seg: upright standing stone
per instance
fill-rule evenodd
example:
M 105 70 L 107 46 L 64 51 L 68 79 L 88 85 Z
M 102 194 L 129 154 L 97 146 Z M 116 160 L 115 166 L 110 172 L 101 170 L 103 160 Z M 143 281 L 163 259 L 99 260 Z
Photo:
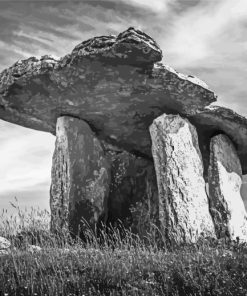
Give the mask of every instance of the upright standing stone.
M 165 114 L 155 119 L 150 127 L 150 131 L 152 140 L 152 150 L 156 171 L 159 194 L 159 214 L 161 230 L 170 243 L 186 243 L 195 242 L 202 233 L 206 236 L 210 236 L 215 237 L 215 232 L 213 222 L 209 212 L 209 206 L 205 188 L 205 182 L 203 178 L 203 166 L 200 151 L 198 145 L 198 139 L 196 129 L 191 125 L 187 119 L 183 119 L 178 115 L 167 115 Z
M 211 213 L 215 224 L 216 234 L 218 238 L 225 237 L 232 239 L 238 238 L 247 241 L 247 217 L 243 201 L 240 192 L 242 181 L 242 172 L 239 158 L 233 143 L 231 141 L 226 135 L 220 134 L 211 138 L 210 149 L 210 163 L 208 177 L 209 175 L 209 193 Z
M 83 219 L 88 223 L 90 227 L 94 229 L 101 216 L 105 216 L 107 197 L 109 192 L 110 176 L 110 170 L 108 162 L 105 157 L 103 149 L 99 141 L 91 130 L 87 123 L 81 120 L 66 116 L 58 117 L 56 129 L 56 142 L 55 151 L 53 156 L 52 175 L 52 181 L 50 193 L 51 219 L 51 227 L 53 231 L 56 227 L 69 229 L 71 233 L 77 235 L 79 230 L 80 221 Z

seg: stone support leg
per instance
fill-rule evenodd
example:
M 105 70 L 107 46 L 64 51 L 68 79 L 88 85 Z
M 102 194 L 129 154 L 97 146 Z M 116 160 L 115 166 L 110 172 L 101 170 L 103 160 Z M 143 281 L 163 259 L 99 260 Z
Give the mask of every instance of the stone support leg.
M 96 225 L 101 217 L 106 215 L 106 206 L 110 183 L 110 169 L 109 164 L 105 157 L 103 149 L 99 141 L 91 130 L 87 123 L 82 120 L 66 116 L 58 117 L 56 128 L 56 138 L 55 151 L 53 156 L 52 171 L 52 180 L 50 192 L 51 222 L 51 228 L 53 231 L 58 227 L 68 229 L 72 234 L 77 235 L 81 224 L 81 219 L 85 220 L 92 229 L 95 229 Z
M 195 127 L 186 119 L 181 118 L 179 115 L 164 115 L 156 118 L 150 127 L 150 131 L 152 140 L 152 149 L 157 179 L 159 195 L 159 215 L 161 230 L 170 243 L 187 243 L 196 242 L 200 235 L 215 237 L 215 231 L 212 219 L 209 210 L 209 206 L 205 188 L 205 182 L 203 178 L 203 166 L 201 154 L 198 144 L 198 137 Z
M 209 177 L 209 187 L 210 209 L 214 221 L 216 232 L 218 238 L 227 237 L 231 239 L 236 239 L 237 236 L 242 240 L 247 241 L 247 217 L 244 205 L 240 192 L 242 181 L 242 173 L 240 161 L 233 143 L 231 141 L 226 135 L 220 134 L 211 139 L 210 148 L 210 163 L 208 175 Z

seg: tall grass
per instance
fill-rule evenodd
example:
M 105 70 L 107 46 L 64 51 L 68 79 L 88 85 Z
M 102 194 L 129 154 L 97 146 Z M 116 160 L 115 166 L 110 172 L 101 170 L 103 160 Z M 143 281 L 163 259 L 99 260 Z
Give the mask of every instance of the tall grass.
M 86 241 L 72 240 L 68 234 L 63 232 L 55 235 L 49 232 L 49 212 L 32 209 L 31 212 L 22 212 L 19 207 L 16 207 L 17 214 L 9 217 L 5 211 L 1 216 L 0 235 L 11 240 L 12 246 L 9 254 L 0 257 L 0 295 L 92 295 L 214 295 L 247 295 L 247 249 L 245 245 L 238 242 L 214 241 L 202 240 L 197 244 L 177 247 L 173 250 L 168 250 L 160 247 L 153 238 L 158 236 L 151 233 L 146 239 L 142 240 L 125 229 L 110 229 L 102 228 L 100 237 L 96 237 L 89 227 L 86 236 Z M 41 251 L 29 250 L 28 245 L 33 243 L 42 247 Z

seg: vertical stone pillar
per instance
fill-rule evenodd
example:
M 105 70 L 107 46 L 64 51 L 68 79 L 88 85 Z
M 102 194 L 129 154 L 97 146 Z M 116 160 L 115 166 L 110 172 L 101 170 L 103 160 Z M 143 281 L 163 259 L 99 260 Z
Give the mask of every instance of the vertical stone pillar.
M 233 143 L 231 141 L 226 135 L 220 134 L 211 139 L 210 146 L 210 162 L 208 175 L 209 177 L 209 187 L 210 209 L 215 224 L 216 234 L 218 238 L 227 237 L 231 239 L 238 237 L 243 240 L 247 241 L 247 217 L 244 205 L 240 192 L 242 181 L 242 173 L 240 161 Z
M 51 222 L 51 229 L 55 231 L 55 227 L 69 229 L 72 234 L 77 235 L 79 230 L 80 220 L 84 219 L 92 229 L 95 229 L 97 223 L 102 216 L 106 214 L 106 209 L 107 197 L 109 193 L 110 177 L 110 168 L 108 162 L 105 157 L 101 144 L 89 127 L 87 123 L 82 120 L 66 116 L 57 118 L 55 151 L 53 156 L 52 171 L 52 180 L 50 192 Z
M 152 142 L 152 149 L 157 179 L 159 195 L 159 215 L 161 231 L 165 234 L 165 236 L 170 243 L 187 243 L 196 242 L 200 235 L 215 237 L 215 232 L 213 222 L 209 212 L 209 206 L 205 188 L 205 182 L 203 178 L 203 166 L 202 159 L 198 144 L 198 139 L 196 130 L 187 119 L 183 119 L 178 115 L 167 115 L 165 114 L 155 119 L 150 127 L 150 131 Z

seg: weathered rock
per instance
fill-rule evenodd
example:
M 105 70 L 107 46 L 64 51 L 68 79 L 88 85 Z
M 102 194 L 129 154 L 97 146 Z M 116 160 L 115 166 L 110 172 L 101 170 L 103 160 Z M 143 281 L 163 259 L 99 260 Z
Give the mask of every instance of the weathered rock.
M 198 145 L 198 139 L 196 129 L 191 125 L 187 119 L 183 119 L 178 115 L 164 115 L 156 118 L 150 127 L 150 131 L 152 140 L 152 148 L 159 192 L 159 217 L 162 231 L 164 232 L 167 239 L 172 243 L 188 243 L 197 241 L 200 235 L 215 237 L 215 232 L 213 222 L 209 212 L 209 206 L 205 188 L 205 182 L 203 178 L 203 166 L 200 151 Z
M 10 241 L 3 237 L 0 237 L 0 250 L 2 250 L 10 248 L 11 244 Z
M 210 144 L 210 154 L 209 179 L 209 193 L 211 213 L 214 221 L 216 232 L 218 238 L 224 237 L 228 237 L 231 239 L 235 239 L 238 237 L 243 240 L 247 241 L 247 216 L 243 201 L 241 197 L 240 190 L 242 182 L 242 172 L 240 162 L 235 147 L 229 138 L 226 135 L 220 134 L 213 137 Z
M 42 251 L 42 248 L 40 246 L 34 245 L 29 245 L 28 244 L 27 249 L 30 253 L 37 253 Z
M 189 116 L 190 121 L 196 126 L 198 133 L 200 146 L 204 161 L 205 171 L 205 177 L 207 177 L 208 166 L 209 164 L 210 144 L 210 140 L 213 136 L 222 132 L 225 134 L 227 134 L 236 145 L 236 150 L 240 160 L 242 168 L 243 174 L 247 174 L 247 120 L 246 118 L 227 108 L 219 106 L 207 106 L 202 110 L 198 113 L 192 116 Z
M 103 149 L 100 143 L 86 122 L 78 119 L 64 116 L 58 118 L 56 134 L 56 146 L 53 158 L 51 194 L 50 204 L 52 217 L 51 220 L 51 227 L 53 230 L 57 227 L 62 228 L 69 228 L 70 232 L 74 234 L 78 234 L 78 228 L 80 224 L 80 220 L 84 219 L 88 224 L 94 230 L 101 216 L 105 215 L 107 199 L 109 193 L 110 177 L 110 168 L 108 162 L 105 157 Z
M 99 137 L 119 146 L 123 149 L 132 152 L 138 151 L 151 157 L 151 143 L 148 128 L 154 119 L 165 112 L 179 113 L 187 115 L 194 114 L 215 100 L 215 94 L 207 88 L 206 84 L 191 76 L 186 76 L 178 73 L 171 68 L 155 62 L 161 60 L 162 55 L 160 50 L 152 38 L 141 32 L 132 28 L 116 36 L 107 36 L 97 37 L 86 41 L 77 46 L 71 53 L 58 61 L 49 56 L 45 56 L 40 59 L 32 58 L 18 62 L 0 74 L 0 118 L 21 125 L 32 128 L 55 133 L 56 122 L 57 118 L 63 115 L 73 116 L 84 120 L 89 123 Z
M 121 225 L 142 237 L 143 237 L 152 231 L 152 224 L 157 225 L 158 211 L 158 191 L 153 161 L 139 157 L 138 157 L 125 151 L 114 150 L 107 144 L 107 155 L 111 163 L 111 174 L 112 178 L 108 203 L 108 215 L 107 224 L 113 225 L 118 225 L 121 220 Z
M 115 63 L 133 65 L 140 65 L 140 66 L 152 64 L 158 62 L 162 59 L 162 52 L 154 40 L 147 35 L 143 32 L 130 27 L 129 29 L 119 34 L 117 37 L 113 35 L 96 37 L 85 41 L 75 47 L 71 54 L 70 59 L 76 59 L 81 56 L 89 56 L 94 59 L 100 57 L 100 59 L 104 59 L 108 62 L 112 61 Z M 68 56 L 66 56 L 65 59 L 67 61 Z

